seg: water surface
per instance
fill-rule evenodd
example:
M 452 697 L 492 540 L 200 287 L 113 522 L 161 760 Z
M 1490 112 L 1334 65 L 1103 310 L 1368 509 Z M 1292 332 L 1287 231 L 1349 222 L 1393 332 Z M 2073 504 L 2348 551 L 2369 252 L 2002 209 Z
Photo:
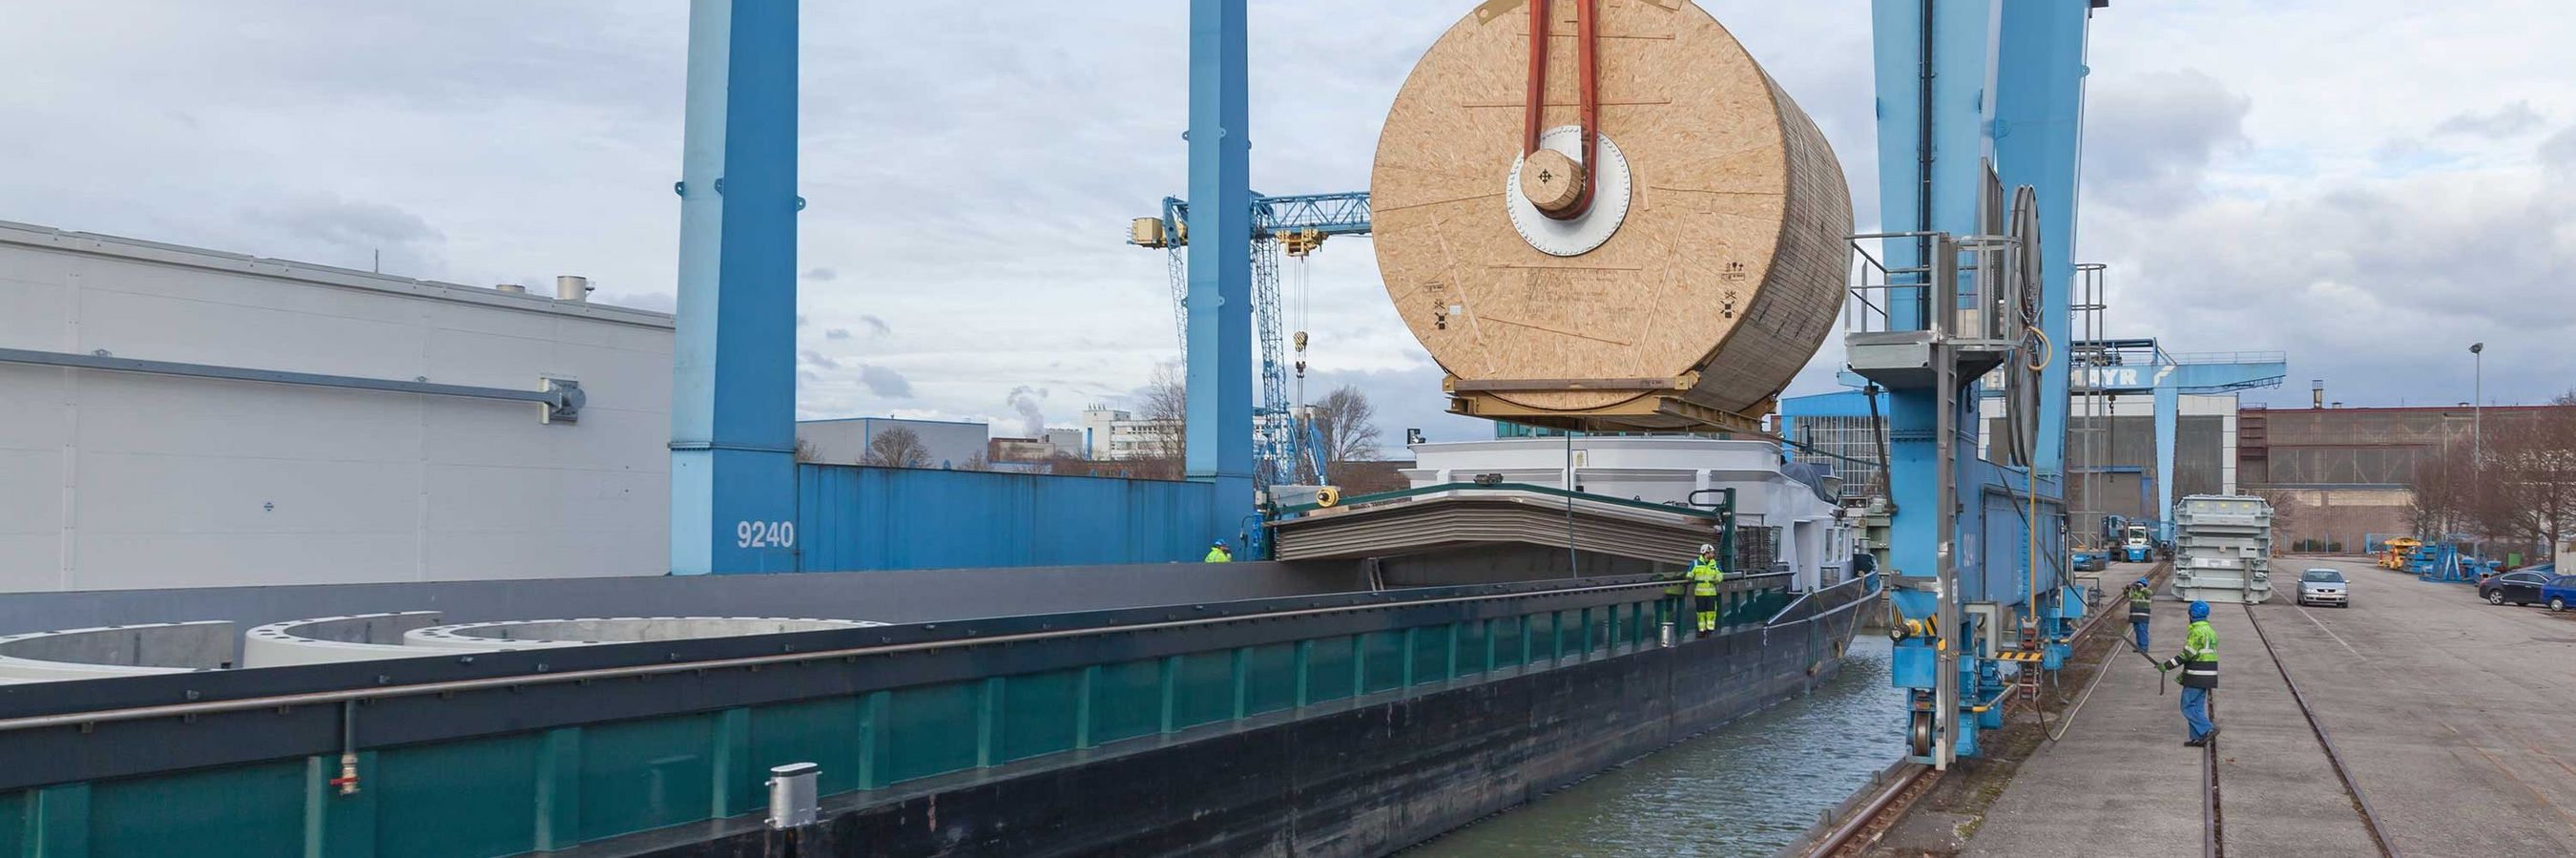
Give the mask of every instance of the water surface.
M 1846 799 L 1903 752 L 1902 692 L 1889 686 L 1889 640 L 1864 635 L 1854 641 L 1840 671 L 1809 696 L 1792 699 L 1701 736 L 1402 853 L 1405 858 L 1622 858 L 1626 856 L 1769 856 L 1811 826 L 1823 812 Z

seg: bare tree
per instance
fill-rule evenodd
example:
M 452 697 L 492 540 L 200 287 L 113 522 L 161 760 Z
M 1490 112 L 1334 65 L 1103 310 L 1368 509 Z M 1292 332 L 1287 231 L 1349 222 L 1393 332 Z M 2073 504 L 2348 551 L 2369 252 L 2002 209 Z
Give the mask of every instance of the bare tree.
M 2415 532 L 2429 539 L 2438 539 L 2455 530 L 2466 517 L 2475 480 L 2473 463 L 2466 446 L 2446 444 L 2432 450 L 2416 463 L 2410 489 L 2411 497 L 2409 515 Z
M 979 453 L 956 465 L 955 470 L 977 472 L 985 472 L 993 470 L 989 459 L 986 453 Z
M 2513 412 L 2506 420 L 2489 420 L 2484 439 L 2485 460 L 2477 464 L 2477 482 L 2463 502 L 2470 523 L 2481 535 L 2529 547 L 2562 542 L 2571 530 L 2576 530 L 2576 402 L 2564 395 L 2552 408 Z
M 2253 489 L 2250 494 L 2262 498 L 2272 509 L 2271 532 L 2276 535 L 2298 533 L 2302 518 L 2290 501 L 2293 497 L 2290 491 L 2275 489 Z M 2292 542 L 2287 551 L 2326 551 L 2325 545 L 2331 540 L 2327 534 L 2318 534 L 2312 541 L 2318 546 L 2312 549 L 2304 547 L 2312 538 L 2301 538 Z
M 1145 388 L 1137 414 L 1142 426 L 1137 453 L 1125 461 L 1131 463 L 1134 476 L 1151 479 L 1180 479 L 1186 474 L 1187 398 L 1184 380 L 1170 365 L 1158 366 Z
M 1353 385 L 1344 385 L 1331 392 L 1311 407 L 1323 437 L 1323 446 L 1328 466 L 1357 461 L 1375 461 L 1379 456 L 1378 446 L 1380 431 L 1374 422 L 1374 410 L 1366 395 Z
M 808 439 L 798 438 L 793 445 L 793 459 L 799 463 L 813 463 L 819 461 L 819 453 Z
M 921 468 L 929 466 L 931 460 L 930 451 L 918 435 L 908 428 L 896 427 L 874 435 L 869 441 L 863 464 L 875 466 L 903 468 Z

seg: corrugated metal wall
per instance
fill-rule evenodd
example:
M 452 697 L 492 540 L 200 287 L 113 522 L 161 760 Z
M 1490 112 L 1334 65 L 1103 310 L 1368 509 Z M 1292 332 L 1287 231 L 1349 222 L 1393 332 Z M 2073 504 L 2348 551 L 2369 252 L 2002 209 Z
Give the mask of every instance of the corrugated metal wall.
M 2225 417 L 2214 415 L 2180 415 L 2176 421 L 2175 494 L 2177 498 L 2194 494 L 2217 494 L 2223 492 L 2223 472 Z M 2119 416 L 2101 419 L 2107 430 L 2100 440 L 2105 448 L 2101 464 L 2108 466 L 2136 466 L 2152 474 L 2155 468 L 2154 427 L 2152 416 Z M 2091 464 L 2084 432 L 2095 420 L 2078 415 L 2070 418 L 2070 437 L 2067 450 L 2069 467 L 2078 469 Z M 2002 431 L 2001 421 L 1989 420 L 1991 431 Z
M 1243 524 L 1208 522 L 1212 484 L 1086 477 L 863 467 L 799 465 L 799 569 L 811 571 L 1199 561 L 1214 538 L 1234 539 Z

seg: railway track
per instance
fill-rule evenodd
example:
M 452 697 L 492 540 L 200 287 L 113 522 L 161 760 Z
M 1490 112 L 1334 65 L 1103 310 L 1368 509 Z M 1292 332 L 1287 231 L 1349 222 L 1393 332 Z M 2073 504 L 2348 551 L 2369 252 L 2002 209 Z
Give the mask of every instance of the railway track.
M 2356 814 L 2383 858 L 2404 858 L 2404 853 L 2395 846 L 2342 757 L 2327 729 L 2280 658 L 2251 605 L 2245 605 L 2246 617 L 2317 741 L 2321 750 L 2337 777 Z M 2204 837 L 2204 857 L 2225 858 L 2225 808 L 2219 751 L 2221 739 L 2214 737 L 2202 754 Z M 2218 695 L 2211 695 L 2211 714 L 2214 724 L 2217 717 Z

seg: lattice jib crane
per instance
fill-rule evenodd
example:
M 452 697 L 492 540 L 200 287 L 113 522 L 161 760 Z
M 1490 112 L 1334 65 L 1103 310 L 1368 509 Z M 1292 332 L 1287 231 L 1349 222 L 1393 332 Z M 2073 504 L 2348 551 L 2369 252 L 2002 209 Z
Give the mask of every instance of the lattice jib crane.
M 1366 191 L 1272 197 L 1255 194 L 1252 201 L 1252 295 L 1260 358 L 1262 387 L 1255 415 L 1256 485 L 1260 487 L 1324 479 L 1325 452 L 1317 449 L 1295 411 L 1284 347 L 1285 314 L 1281 300 L 1280 256 L 1306 257 L 1333 235 L 1368 235 L 1371 230 L 1369 195 Z M 1165 250 L 1177 332 L 1186 358 L 1188 315 L 1186 305 L 1187 283 L 1188 203 L 1178 198 L 1165 197 L 1160 217 L 1138 218 L 1131 224 L 1130 245 Z M 1296 371 L 1302 379 L 1305 332 L 1298 330 Z

